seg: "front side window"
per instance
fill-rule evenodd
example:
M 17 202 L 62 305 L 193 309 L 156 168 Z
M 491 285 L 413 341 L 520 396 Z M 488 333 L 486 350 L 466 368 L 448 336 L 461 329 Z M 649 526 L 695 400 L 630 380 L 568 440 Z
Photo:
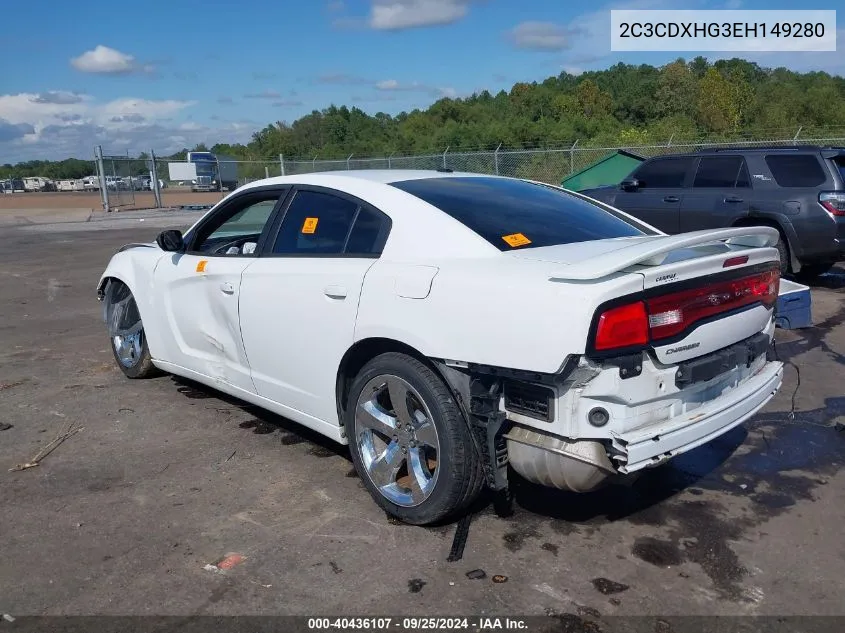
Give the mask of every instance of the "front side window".
M 621 216 L 615 214 L 594 203 L 561 190 L 520 180 L 484 177 L 445 177 L 420 179 L 390 183 L 395 187 L 422 199 L 460 222 L 502 251 L 649 234 L 644 227 L 639 229 Z
M 639 182 L 639 188 L 679 188 L 683 187 L 686 175 L 692 163 L 692 158 L 680 157 L 676 158 L 662 158 L 645 163 L 635 172 L 634 176 Z
M 193 251 L 219 255 L 249 255 L 254 253 L 261 234 L 265 228 L 281 194 L 279 191 L 247 196 L 241 203 L 234 202 L 200 228 L 193 242 Z

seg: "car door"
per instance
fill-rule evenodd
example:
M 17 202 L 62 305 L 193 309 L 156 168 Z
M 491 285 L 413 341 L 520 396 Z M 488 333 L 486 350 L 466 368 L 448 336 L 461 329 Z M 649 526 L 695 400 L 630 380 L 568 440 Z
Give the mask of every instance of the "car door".
M 170 353 L 167 361 L 197 374 L 198 379 L 233 393 L 239 390 L 254 392 L 248 361 L 240 334 L 239 305 L 242 273 L 257 260 L 258 248 L 270 227 L 272 214 L 286 193 L 286 188 L 273 187 L 246 191 L 230 199 L 191 231 L 186 237 L 186 251 L 181 253 L 168 253 L 157 265 L 154 276 L 157 303 L 160 307 L 158 318 L 164 321 L 160 329 L 169 340 L 161 347 Z
M 631 190 L 620 190 L 616 197 L 615 206 L 666 233 L 674 234 L 679 232 L 679 218 L 681 205 L 685 192 L 685 184 L 693 162 L 691 157 L 658 157 L 644 163 L 630 176 L 638 181 L 638 186 Z
M 263 255 L 244 271 L 241 289 L 241 330 L 257 393 L 279 404 L 301 423 L 319 428 L 327 423 L 336 426 L 338 422 L 335 395 L 337 369 L 344 354 L 352 344 L 360 294 L 365 275 L 380 254 L 390 228 L 389 217 L 362 201 L 331 189 L 301 186 L 296 188 L 276 222 L 275 237 L 264 246 Z
M 685 194 L 681 205 L 680 232 L 720 228 L 732 226 L 735 220 L 749 214 L 752 188 L 748 169 L 743 155 L 720 155 L 703 156 L 699 159 L 692 185 Z

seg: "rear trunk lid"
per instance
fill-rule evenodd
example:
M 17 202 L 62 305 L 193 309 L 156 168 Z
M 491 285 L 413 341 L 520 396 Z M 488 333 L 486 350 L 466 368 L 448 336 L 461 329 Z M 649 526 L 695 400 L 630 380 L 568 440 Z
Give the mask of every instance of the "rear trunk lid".
M 640 328 L 640 319 L 647 318 L 647 332 L 642 334 L 660 362 L 674 363 L 710 353 L 746 339 L 764 330 L 770 325 L 779 282 L 777 244 L 779 232 L 769 227 L 743 227 L 680 234 L 621 238 L 514 251 L 510 256 L 559 264 L 550 275 L 550 280 L 565 283 L 600 282 L 605 279 L 632 274 L 641 276 L 642 292 L 626 297 L 621 297 L 598 307 L 591 333 L 592 351 L 599 356 L 626 351 L 609 348 L 602 350 L 597 344 L 598 331 L 605 314 L 628 306 L 633 308 L 627 314 Z

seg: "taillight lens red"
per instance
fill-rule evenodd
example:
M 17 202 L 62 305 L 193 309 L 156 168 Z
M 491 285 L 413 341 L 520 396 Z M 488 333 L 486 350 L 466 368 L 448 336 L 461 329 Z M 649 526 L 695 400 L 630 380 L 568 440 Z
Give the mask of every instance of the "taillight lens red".
M 681 333 L 694 324 L 709 317 L 757 303 L 772 307 L 778 299 L 780 275 L 777 269 L 733 280 L 712 283 L 698 288 L 680 291 L 608 309 L 599 318 L 595 343 L 595 350 L 607 350 L 644 345 L 651 341 L 668 338 Z
M 845 216 L 845 193 L 841 192 L 821 192 L 819 195 L 819 202 L 828 212 L 835 216 Z
M 599 319 L 596 333 L 595 346 L 597 350 L 606 350 L 641 345 L 645 345 L 648 341 L 648 322 L 645 305 L 642 301 L 615 307 L 603 312 Z

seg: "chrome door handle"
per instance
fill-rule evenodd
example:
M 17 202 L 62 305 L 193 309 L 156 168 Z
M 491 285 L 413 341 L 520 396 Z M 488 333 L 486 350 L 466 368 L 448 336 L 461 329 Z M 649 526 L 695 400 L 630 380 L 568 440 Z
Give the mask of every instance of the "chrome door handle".
M 225 294 L 231 295 L 234 294 L 234 287 L 232 283 L 228 282 L 224 282 L 220 284 L 220 290 Z
M 676 196 L 670 196 L 672 195 L 664 197 L 663 201 L 666 202 L 678 202 L 680 197 Z
M 329 285 L 324 288 L 324 294 L 329 297 L 333 298 L 342 299 L 346 298 L 347 294 L 347 290 L 345 287 L 337 285 Z
M 724 202 L 729 203 L 739 203 L 743 202 L 743 199 L 737 196 L 731 196 L 724 199 Z

